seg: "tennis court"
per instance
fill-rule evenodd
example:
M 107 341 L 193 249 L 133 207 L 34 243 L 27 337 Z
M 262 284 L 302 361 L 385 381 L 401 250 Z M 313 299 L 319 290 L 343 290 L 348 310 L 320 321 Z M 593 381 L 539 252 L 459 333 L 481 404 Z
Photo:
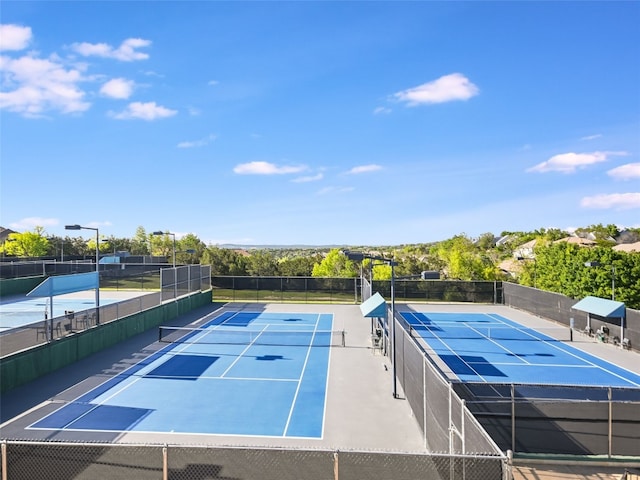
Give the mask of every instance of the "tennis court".
M 48 297 L 39 297 L 13 296 L 0 300 L 0 332 L 36 323 L 48 318 L 63 317 L 67 311 L 78 312 L 95 308 L 95 290 L 53 296 L 52 303 Z M 141 295 L 141 292 L 105 291 L 100 291 L 100 305 L 104 306 Z M 51 312 L 51 302 L 53 307 Z
M 332 331 L 333 314 L 232 311 L 224 311 L 194 328 L 161 327 L 159 340 L 167 343 L 155 353 L 30 425 L 28 429 L 37 430 L 111 432 L 163 432 L 226 435 L 308 438 L 322 438 L 330 357 L 332 346 L 340 346 L 345 341 L 341 332 Z
M 565 327 L 536 328 L 526 327 L 496 313 L 447 312 L 402 312 L 402 316 L 409 325 L 413 336 L 422 339 L 446 366 L 450 372 L 462 382 L 516 384 L 563 385 L 640 388 L 640 375 L 613 364 L 573 347 L 570 342 L 571 332 Z

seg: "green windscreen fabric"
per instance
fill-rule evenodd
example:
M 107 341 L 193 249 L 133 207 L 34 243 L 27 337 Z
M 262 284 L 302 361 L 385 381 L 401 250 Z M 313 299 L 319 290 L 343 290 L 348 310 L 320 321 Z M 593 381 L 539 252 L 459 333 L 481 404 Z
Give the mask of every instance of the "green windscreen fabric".
M 69 293 L 99 288 L 99 279 L 98 272 L 83 273 L 68 275 L 53 276 L 48 278 L 28 293 L 27 296 L 36 297 L 49 297 Z

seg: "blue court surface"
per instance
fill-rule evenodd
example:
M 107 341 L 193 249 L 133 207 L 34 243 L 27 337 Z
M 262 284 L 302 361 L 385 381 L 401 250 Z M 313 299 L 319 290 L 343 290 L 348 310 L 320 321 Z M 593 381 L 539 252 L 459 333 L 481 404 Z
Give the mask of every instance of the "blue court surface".
M 50 311 L 50 297 L 37 297 L 15 296 L 0 301 L 0 332 L 40 322 L 46 318 L 62 317 L 67 310 L 78 312 L 95 308 L 95 294 L 93 290 L 80 297 L 78 294 L 53 296 L 53 312 Z M 106 293 L 101 292 L 100 301 L 101 307 L 123 300 L 118 298 L 112 298 Z
M 33 424 L 28 428 L 73 431 L 146 432 L 166 432 L 231 435 L 322 438 L 333 320 L 333 314 L 231 312 L 227 310 L 197 329 L 164 331 L 171 342 L 154 354 L 120 374 Z
M 409 324 L 413 336 L 422 338 L 461 382 L 520 384 L 593 386 L 612 387 L 640 387 L 640 376 L 634 373 L 598 358 L 573 347 L 570 342 L 559 340 L 551 334 L 560 329 L 538 329 L 528 328 L 497 314 L 481 313 L 434 313 L 402 312 L 402 316 Z M 567 341 L 570 332 L 565 328 Z

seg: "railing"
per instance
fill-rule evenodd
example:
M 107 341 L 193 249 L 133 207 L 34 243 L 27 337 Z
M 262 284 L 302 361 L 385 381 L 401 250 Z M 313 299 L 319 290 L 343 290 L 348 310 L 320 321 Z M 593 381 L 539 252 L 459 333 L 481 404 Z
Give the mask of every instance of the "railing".
M 213 276 L 212 281 L 213 294 L 216 301 L 319 303 L 320 302 L 337 303 L 356 303 L 365 300 L 360 278 L 314 277 L 260 277 L 238 276 Z M 439 301 L 452 302 L 502 303 L 501 282 L 477 281 L 473 282 L 449 281 L 395 280 L 395 299 L 401 302 Z M 373 292 L 378 292 L 386 298 L 390 298 L 391 280 L 374 280 L 372 288 Z
M 511 478 L 511 468 L 506 457 L 475 455 L 440 455 L 436 454 L 338 450 L 253 447 L 235 447 L 156 445 L 5 441 L 1 444 L 0 475 L 3 480 L 30 480 L 42 478 L 52 478 L 83 480 L 122 478 L 141 480 L 190 480 L 196 478 L 209 478 L 254 480 L 360 480 L 364 478 L 371 480 L 414 480 L 418 478 L 450 480 L 507 480 Z

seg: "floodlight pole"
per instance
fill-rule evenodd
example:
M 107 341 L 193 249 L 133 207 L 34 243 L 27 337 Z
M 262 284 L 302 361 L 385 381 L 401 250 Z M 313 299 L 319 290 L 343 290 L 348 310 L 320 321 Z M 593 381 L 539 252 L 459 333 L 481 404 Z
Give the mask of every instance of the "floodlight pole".
M 396 360 L 396 346 L 395 342 L 396 336 L 395 308 L 395 273 L 394 268 L 396 263 L 392 259 L 389 263 L 391 266 L 391 309 L 392 313 L 391 316 L 392 326 L 391 330 L 392 334 L 392 342 L 393 350 L 392 348 L 393 358 L 392 362 L 393 372 L 393 398 L 399 398 L 397 391 L 397 379 L 396 375 L 397 371 Z
M 99 273 L 99 229 L 97 228 L 83 226 L 76 224 L 72 225 L 66 225 L 65 228 L 67 230 L 79 230 L 83 229 L 92 230 L 96 232 L 96 252 L 95 269 L 97 277 L 97 283 L 95 299 L 96 307 L 96 325 L 99 325 L 100 321 L 100 311 L 99 284 L 100 280 Z
M 396 336 L 395 313 L 395 271 L 394 267 L 398 264 L 394 260 L 376 256 L 369 255 L 361 252 L 351 252 L 347 250 L 343 250 L 342 252 L 349 260 L 362 262 L 364 259 L 368 259 L 372 262 L 370 267 L 371 275 L 371 285 L 373 281 L 373 261 L 379 261 L 391 266 L 391 335 L 392 361 L 393 395 L 394 398 L 400 398 L 397 389 L 397 376 L 396 353 L 396 349 L 395 340 Z

